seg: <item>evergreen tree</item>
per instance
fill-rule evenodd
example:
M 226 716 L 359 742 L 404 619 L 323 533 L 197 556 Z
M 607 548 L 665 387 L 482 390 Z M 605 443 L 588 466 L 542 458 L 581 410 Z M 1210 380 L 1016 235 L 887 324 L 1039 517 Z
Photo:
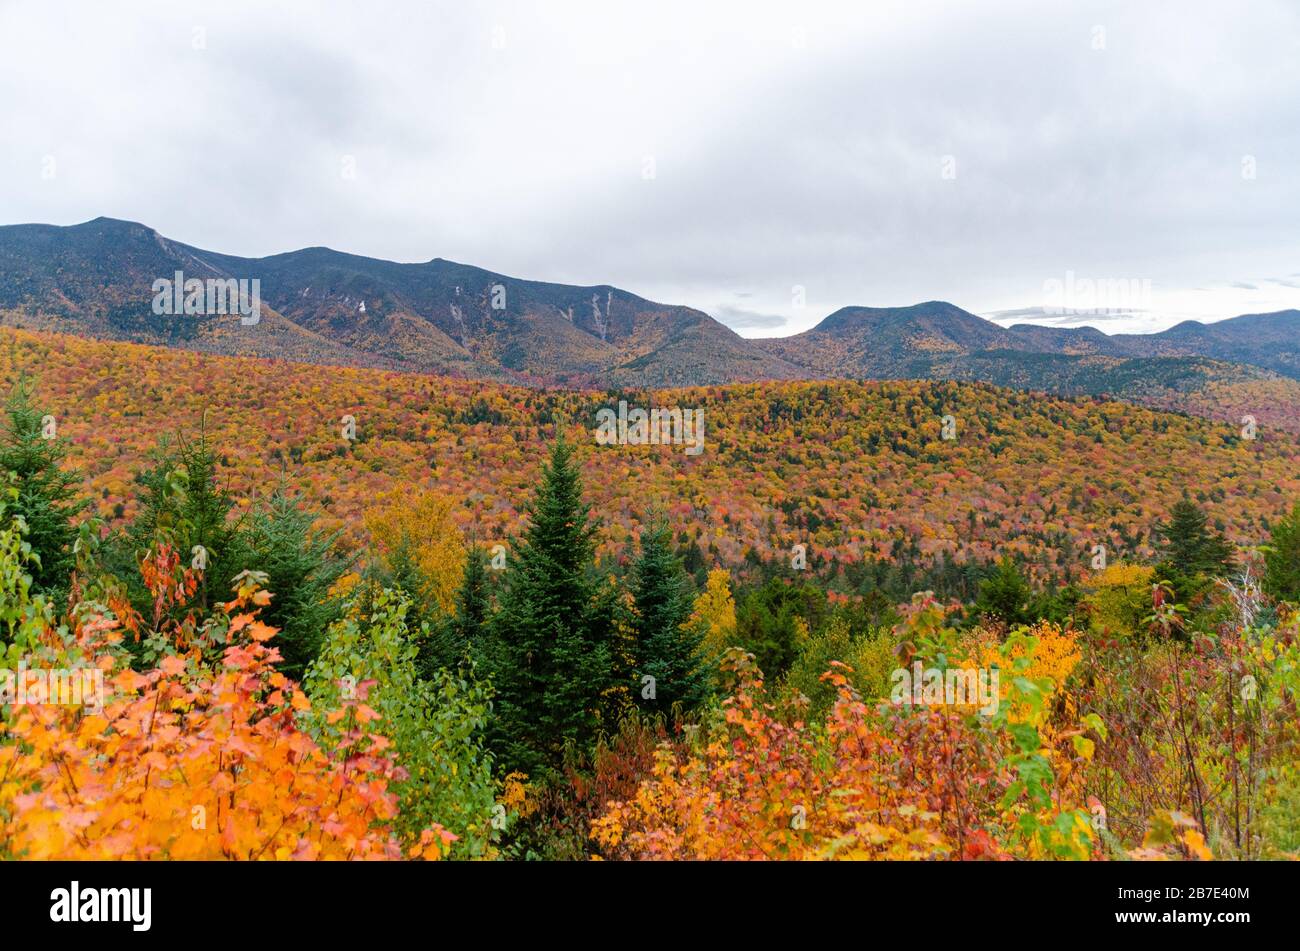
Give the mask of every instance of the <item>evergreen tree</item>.
M 66 442 L 60 438 L 47 438 L 42 413 L 33 405 L 31 385 L 22 376 L 11 393 L 5 408 L 6 421 L 0 433 L 0 473 L 12 473 L 12 484 L 18 495 L 9 503 L 8 516 L 20 516 L 26 525 L 23 538 L 37 558 L 28 563 L 33 593 L 48 593 L 65 588 L 73 562 L 71 549 L 77 533 L 72 521 L 90 502 L 77 499 L 74 487 L 81 481 L 79 472 L 60 468 L 67 454 Z
M 456 592 L 454 612 L 448 617 L 432 625 L 428 635 L 420 645 L 420 666 L 425 676 L 432 676 L 437 670 L 454 668 L 469 657 L 485 637 L 491 609 L 486 553 L 478 545 L 471 545 L 467 551 L 462 581 Z
M 1265 551 L 1265 567 L 1262 583 L 1264 590 L 1275 599 L 1300 604 L 1300 503 L 1296 503 L 1289 515 L 1276 523 L 1272 528 L 1270 544 Z
M 1010 627 L 1035 621 L 1032 610 L 1033 592 L 1019 568 L 1010 557 L 1004 557 L 997 564 L 992 574 L 980 584 L 973 612 L 975 618 L 986 616 L 997 618 Z
M 148 618 L 152 611 L 151 599 L 139 576 L 138 562 L 147 552 L 164 542 L 178 549 L 183 564 L 190 567 L 199 556 L 204 567 L 197 601 L 205 607 L 211 598 L 223 598 L 229 593 L 231 580 L 244 567 L 239 523 L 229 520 L 234 498 L 217 483 L 217 459 L 203 432 L 196 443 L 179 439 L 175 447 L 164 441 L 155 452 L 155 464 L 136 478 L 142 489 L 140 513 L 126 530 L 115 535 L 106 547 L 105 563 L 116 577 L 125 584 L 134 608 Z
M 369 567 L 368 577 L 383 587 L 388 587 L 403 593 L 414 602 L 411 613 L 416 623 L 425 626 L 444 619 L 434 602 L 425 600 L 421 595 L 426 583 L 411 546 L 404 543 L 398 543 L 381 562 L 373 562 Z
M 132 541 L 142 543 L 146 549 L 155 539 L 169 536 L 177 520 L 177 496 L 181 490 L 175 455 L 168 438 L 164 436 L 151 453 L 152 465 L 135 475 L 135 482 L 140 488 L 136 494 L 139 502 L 139 510 L 124 533 Z
M 693 578 L 698 586 L 703 587 L 707 580 L 709 563 L 699 545 L 698 541 L 694 540 L 683 531 L 678 538 L 683 567 L 687 574 Z
M 810 583 L 791 583 L 778 577 L 769 579 L 763 586 L 749 592 L 737 605 L 734 644 L 753 654 L 759 667 L 769 681 L 774 682 L 788 670 L 798 653 L 800 639 L 805 632 L 819 628 L 826 612 L 825 593 Z
M 283 659 L 278 667 L 285 674 L 299 680 L 319 651 L 324 631 L 340 616 L 341 604 L 328 593 L 351 563 L 337 554 L 337 542 L 342 532 L 322 533 L 314 531 L 315 514 L 303 508 L 301 494 L 290 494 L 279 486 L 253 518 L 237 544 L 240 565 L 267 573 L 266 589 L 272 593 L 272 602 L 261 610 L 261 620 L 280 629 L 272 644 L 280 649 Z
M 533 776 L 562 768 L 567 747 L 585 753 L 595 736 L 603 695 L 610 685 L 611 631 L 593 573 L 595 526 L 581 496 L 581 483 L 572 448 L 561 439 L 553 446 L 535 497 L 525 510 L 529 525 L 507 571 L 507 585 L 481 650 L 482 668 L 492 681 L 496 703 L 491 742 L 504 771 L 521 770 Z
M 207 567 L 200 590 L 200 604 L 206 608 L 209 597 L 222 598 L 229 594 L 231 578 L 246 566 L 239 563 L 238 541 L 239 526 L 229 520 L 234 504 L 233 496 L 218 484 L 216 456 L 208 442 L 205 431 L 201 431 L 198 442 L 178 441 L 178 472 L 181 487 L 177 541 L 184 556 L 193 556 L 195 546 L 202 546 L 206 554 Z
M 1207 514 L 1185 495 L 1172 507 L 1170 522 L 1157 524 L 1156 531 L 1160 539 L 1157 572 L 1161 580 L 1169 580 L 1179 601 L 1189 602 L 1209 586 L 1210 579 L 1227 575 L 1233 569 L 1234 555 L 1233 548 L 1220 533 L 1209 527 Z
M 700 655 L 702 631 L 688 624 L 693 606 L 684 568 L 671 549 L 671 535 L 665 523 L 660 521 L 642 531 L 639 556 L 633 565 L 632 586 L 635 609 L 633 625 L 640 678 L 653 677 L 653 697 L 648 697 L 644 679 L 636 694 L 643 708 L 654 710 L 668 710 L 676 703 L 692 709 L 704 698 L 709 677 Z

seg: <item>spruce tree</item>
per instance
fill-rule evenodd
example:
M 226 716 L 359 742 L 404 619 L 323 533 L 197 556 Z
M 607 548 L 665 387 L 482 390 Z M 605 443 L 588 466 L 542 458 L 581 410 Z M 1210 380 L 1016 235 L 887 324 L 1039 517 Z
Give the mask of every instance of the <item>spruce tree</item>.
M 702 631 L 688 625 L 693 606 L 684 568 L 671 549 L 671 535 L 665 523 L 660 521 L 642 531 L 639 556 L 632 567 L 632 587 L 635 610 L 632 623 L 635 634 L 638 671 L 641 681 L 634 693 L 643 709 L 665 711 L 677 704 L 689 709 L 701 703 L 707 690 L 708 676 L 700 654 Z
M 488 620 L 490 608 L 486 553 L 478 545 L 472 545 L 467 553 L 464 577 L 456 596 L 456 604 L 453 625 L 455 650 L 458 658 L 463 655 L 469 647 L 483 636 L 484 628 Z
M 276 666 L 287 675 L 299 680 L 319 652 L 325 630 L 340 617 L 341 603 L 329 595 L 330 590 L 351 564 L 337 553 L 337 543 L 342 532 L 325 533 L 314 530 L 315 514 L 302 506 L 302 497 L 279 486 L 255 514 L 236 545 L 235 564 L 267 573 L 266 589 L 272 593 L 272 602 L 261 610 L 260 619 L 280 630 L 271 644 L 279 649 L 283 660 Z
M 761 587 L 752 590 L 736 603 L 736 627 L 732 642 L 752 654 L 767 680 L 773 683 L 790 668 L 799 651 L 802 632 L 819 629 L 826 612 L 825 592 L 813 584 L 788 582 L 781 577 L 772 577 Z
M 489 581 L 486 556 L 481 547 L 472 544 L 467 551 L 462 581 L 456 592 L 454 613 L 430 626 L 428 635 L 420 643 L 420 667 L 424 675 L 431 676 L 439 670 L 455 668 L 468 658 L 481 644 L 490 615 Z
M 1004 557 L 998 563 L 992 574 L 980 583 L 973 613 L 975 618 L 987 616 L 999 619 L 1009 627 L 1033 622 L 1032 606 L 1033 592 L 1019 568 L 1010 557 Z
M 506 570 L 506 587 L 479 654 L 496 696 L 491 742 L 503 771 L 520 770 L 536 777 L 562 769 L 567 748 L 586 753 L 595 737 L 603 695 L 610 685 L 610 634 L 593 571 L 595 525 L 582 498 L 581 480 L 571 447 L 561 439 L 554 445 L 535 496 L 525 510 L 529 525 Z
M 79 472 L 60 468 L 67 454 L 67 443 L 61 438 L 48 438 L 41 411 L 34 406 L 31 386 L 25 376 L 19 379 L 6 403 L 4 427 L 0 432 L 0 473 L 12 473 L 17 495 L 8 505 L 8 516 L 21 516 L 25 524 L 23 537 L 38 560 L 31 560 L 26 567 L 32 577 L 32 593 L 49 593 L 66 587 L 73 563 L 72 546 L 77 534 L 72 521 L 90 502 L 77 499 L 74 487 L 81 481 Z
M 1296 503 L 1288 516 L 1274 524 L 1269 545 L 1265 551 L 1265 567 L 1262 583 L 1264 590 L 1275 599 L 1300 604 L 1300 503 Z
M 1210 527 L 1206 513 L 1185 495 L 1172 508 L 1170 522 L 1157 524 L 1159 560 L 1157 571 L 1161 579 L 1171 581 L 1178 600 L 1187 602 L 1208 587 L 1210 578 L 1226 576 L 1234 567 L 1234 554 L 1232 546 L 1221 534 Z
M 152 600 L 139 577 L 138 562 L 145 554 L 164 542 L 176 548 L 185 567 L 194 564 L 196 546 L 202 546 L 205 566 L 197 600 L 205 607 L 211 599 L 224 599 L 229 593 L 231 580 L 243 567 L 239 523 L 230 521 L 234 498 L 217 483 L 217 459 L 203 432 L 196 442 L 179 440 L 174 448 L 164 440 L 154 454 L 155 464 L 136 478 L 141 487 L 139 514 L 125 530 L 115 535 L 107 546 L 106 563 L 126 586 L 134 608 L 148 618 L 152 610 Z
M 190 561 L 195 546 L 202 546 L 206 553 L 207 567 L 200 590 L 200 602 L 205 608 L 210 598 L 223 599 L 229 594 L 231 578 L 246 566 L 239 564 L 238 549 L 239 526 L 229 520 L 234 504 L 233 496 L 219 485 L 217 471 L 218 460 L 207 440 L 206 431 L 201 431 L 198 442 L 178 441 L 178 459 L 182 490 L 179 512 L 179 542 L 183 557 Z

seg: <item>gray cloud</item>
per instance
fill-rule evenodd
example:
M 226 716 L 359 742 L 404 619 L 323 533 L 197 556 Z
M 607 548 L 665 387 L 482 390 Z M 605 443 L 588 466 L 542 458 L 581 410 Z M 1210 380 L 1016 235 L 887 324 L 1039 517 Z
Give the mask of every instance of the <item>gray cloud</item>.
M 1139 310 L 1121 310 L 1073 314 L 1060 314 L 1042 307 L 1032 307 L 990 312 L 983 315 L 988 319 L 1006 326 L 1018 323 L 1029 323 L 1049 326 L 1072 327 L 1097 326 L 1107 323 L 1119 323 L 1130 324 L 1141 318 L 1143 312 Z
M 712 316 L 737 332 L 745 330 L 774 330 L 782 328 L 788 323 L 788 319 L 783 316 L 752 311 L 728 305 L 718 305 L 709 311 Z
M 1025 307 L 992 311 L 983 315 L 988 319 L 996 321 L 1004 321 L 1019 318 L 1030 318 L 1041 319 L 1051 316 L 1045 307 Z
M 1207 318 L 1300 305 L 1290 284 L 1250 289 L 1245 279 L 1295 266 L 1300 196 L 1300 74 L 1293 67 L 1300 8 L 1283 0 L 1162 5 L 1001 0 L 975 6 L 914 0 L 782 3 L 666 1 L 651 8 L 592 2 L 462 4 L 185 2 L 141 9 L 128 16 L 104 3 L 21 0 L 0 5 L 0 204 L 2 220 L 72 223 L 104 214 L 144 221 L 179 241 L 252 256 L 316 245 L 411 262 L 441 256 L 528 278 L 617 285 L 652 299 L 697 306 L 748 332 L 801 331 L 840 306 L 946 299 L 980 313 L 1032 308 L 1065 273 L 1151 282 L 1157 294 L 1137 325 L 1181 320 L 1188 293 L 1213 274 L 1239 285 L 1202 296 Z M 715 307 L 745 287 L 745 308 Z M 41 177 L 48 156 L 58 174 Z

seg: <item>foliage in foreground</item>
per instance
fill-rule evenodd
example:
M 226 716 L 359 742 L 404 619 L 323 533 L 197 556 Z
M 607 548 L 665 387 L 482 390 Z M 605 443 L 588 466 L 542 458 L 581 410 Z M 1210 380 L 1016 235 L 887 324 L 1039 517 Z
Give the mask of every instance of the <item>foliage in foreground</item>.
M 20 651 L 29 666 L 69 670 L 80 676 L 104 678 L 102 704 L 89 692 L 73 703 L 8 704 L 0 752 L 0 856 L 26 858 L 248 859 L 401 858 L 404 852 L 397 821 L 402 771 L 373 722 L 380 717 L 366 702 L 365 686 L 327 715 L 339 725 L 347 757 L 331 757 L 297 722 L 312 707 L 301 689 L 273 667 L 279 652 L 267 643 L 276 633 L 256 616 L 270 598 L 253 575 L 239 577 L 234 598 L 205 616 L 194 639 L 181 643 L 177 628 L 154 633 L 173 645 L 153 668 L 139 673 L 128 666 L 121 623 L 104 605 L 86 600 L 74 605 L 66 623 L 55 625 L 49 605 L 30 593 L 30 578 L 6 588 L 16 599 L 20 623 L 11 627 L 10 654 Z M 439 858 L 456 836 L 432 822 L 412 837 L 406 855 Z M 22 571 L 8 537 L 0 547 L 0 577 L 12 578 Z
M 349 761 L 368 742 L 391 746 L 403 774 L 391 785 L 400 805 L 394 826 L 405 841 L 415 841 L 422 830 L 435 822 L 456 834 L 451 853 L 456 857 L 483 857 L 492 851 L 494 795 L 490 756 L 483 749 L 481 739 L 490 707 L 487 690 L 464 674 L 444 668 L 427 681 L 420 678 L 416 661 L 417 649 L 407 625 L 409 601 L 393 591 L 380 590 L 362 611 L 360 605 L 330 628 L 323 651 L 306 676 L 305 686 L 314 711 L 304 716 L 310 732 L 333 757 Z M 362 695 L 378 716 L 360 741 L 347 701 Z
M 783 710 L 765 694 L 761 674 L 744 652 L 731 653 L 726 662 L 740 679 L 738 692 L 722 704 L 722 717 L 698 743 L 661 747 L 652 774 L 627 802 L 614 802 L 592 826 L 593 841 L 608 854 L 615 857 L 712 859 L 797 858 L 895 859 L 1048 857 L 1086 859 L 1096 850 L 1096 836 L 1079 785 L 1080 768 L 1092 751 L 1068 741 L 1097 725 L 1076 725 L 1074 732 L 1061 731 L 1052 723 L 1050 702 L 1059 686 L 1035 656 L 1041 639 L 1027 631 L 1008 639 L 997 652 L 1013 690 L 992 716 L 984 718 L 969 708 L 904 706 L 862 698 L 850 683 L 851 668 L 835 660 L 823 678 L 837 695 L 824 721 L 806 721 L 798 708 Z M 908 633 L 951 637 L 954 632 L 941 626 L 943 612 L 932 602 L 918 599 Z M 1043 634 L 1061 640 L 1060 632 L 1049 628 Z

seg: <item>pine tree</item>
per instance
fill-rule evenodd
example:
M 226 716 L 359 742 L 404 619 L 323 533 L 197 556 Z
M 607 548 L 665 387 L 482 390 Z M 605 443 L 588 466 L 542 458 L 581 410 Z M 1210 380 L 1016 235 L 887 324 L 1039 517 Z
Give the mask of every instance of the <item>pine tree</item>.
M 697 584 L 702 587 L 706 581 L 708 563 L 698 541 L 693 539 L 683 531 L 678 538 L 684 571 L 695 580 Z
M 814 585 L 807 583 L 790 583 L 778 576 L 768 580 L 762 587 L 751 590 L 737 606 L 734 644 L 753 654 L 756 662 L 769 682 L 774 682 L 788 670 L 799 652 L 801 633 L 819 628 L 826 610 L 825 594 Z
M 229 594 L 231 580 L 245 567 L 241 551 L 240 525 L 229 518 L 234 505 L 233 497 L 218 485 L 216 457 L 203 432 L 195 443 L 180 439 L 174 447 L 164 440 L 154 453 L 155 464 L 136 478 L 142 488 L 140 495 L 141 511 L 126 530 L 115 535 L 106 547 L 105 563 L 126 586 L 134 608 L 148 618 L 152 610 L 151 599 L 139 578 L 138 560 L 161 543 L 175 546 L 187 568 L 197 562 L 205 565 L 197 601 L 204 606 Z
M 200 604 L 206 608 L 209 598 L 223 598 L 229 593 L 231 578 L 246 566 L 239 564 L 238 549 L 239 526 L 229 520 L 234 504 L 233 496 L 218 485 L 217 458 L 208 442 L 205 431 L 201 431 L 198 442 L 178 441 L 178 458 L 181 489 L 178 530 L 181 552 L 192 557 L 196 545 L 204 548 L 207 565 L 200 591 Z
M 1296 503 L 1289 515 L 1273 525 L 1269 547 L 1265 551 L 1265 567 L 1262 583 L 1264 590 L 1275 599 L 1300 604 L 1300 503 Z
M 81 481 L 79 472 L 60 468 L 67 454 L 67 444 L 62 438 L 47 438 L 42 413 L 34 407 L 32 388 L 25 376 L 20 378 L 7 401 L 5 425 L 0 436 L 0 472 L 12 473 L 18 497 L 9 504 L 9 516 L 20 516 L 26 525 L 23 538 L 37 559 L 28 563 L 33 593 L 49 593 L 66 586 L 73 559 L 71 549 L 77 533 L 72 521 L 90 502 L 76 498 L 74 487 Z
M 973 612 L 975 618 L 986 616 L 998 618 L 1009 627 L 1031 622 L 1035 619 L 1032 615 L 1031 605 L 1033 592 L 1019 568 L 1010 557 L 1004 557 L 998 563 L 992 574 L 980 584 Z
M 671 535 L 666 524 L 660 521 L 642 531 L 639 556 L 632 567 L 632 587 L 635 610 L 633 622 L 641 687 L 636 693 L 643 709 L 664 711 L 679 703 L 688 710 L 699 704 L 707 692 L 708 674 L 700 654 L 702 630 L 688 624 L 693 609 L 683 565 L 671 550 Z
M 1211 578 L 1224 576 L 1232 570 L 1234 562 L 1233 548 L 1222 535 L 1209 526 L 1206 513 L 1185 495 L 1172 507 L 1170 521 L 1156 525 L 1156 531 L 1160 538 L 1158 573 L 1161 579 L 1171 581 L 1178 601 L 1188 602 L 1208 587 Z
M 561 439 L 554 445 L 535 496 L 525 511 L 529 524 L 507 570 L 507 586 L 480 651 L 483 672 L 491 679 L 496 699 L 492 743 L 503 771 L 520 770 L 534 776 L 561 769 L 568 746 L 584 753 L 590 746 L 598 725 L 597 713 L 610 682 L 610 632 L 593 572 L 595 526 L 582 499 L 581 481 L 571 447 Z
M 340 616 L 341 604 L 328 593 L 351 563 L 337 554 L 336 544 L 342 532 L 322 533 L 314 530 L 315 514 L 303 507 L 301 495 L 287 492 L 278 486 L 262 508 L 257 511 L 237 543 L 239 564 L 267 573 L 266 589 L 272 593 L 271 603 L 262 609 L 260 619 L 280 630 L 272 644 L 280 650 L 283 660 L 277 666 L 285 674 L 299 680 L 319 651 L 324 631 Z
M 468 658 L 484 638 L 491 609 L 486 555 L 481 547 L 474 545 L 467 550 L 461 586 L 456 590 L 454 613 L 430 627 L 429 635 L 420 644 L 420 667 L 425 676 L 432 676 L 437 670 L 454 668 Z

